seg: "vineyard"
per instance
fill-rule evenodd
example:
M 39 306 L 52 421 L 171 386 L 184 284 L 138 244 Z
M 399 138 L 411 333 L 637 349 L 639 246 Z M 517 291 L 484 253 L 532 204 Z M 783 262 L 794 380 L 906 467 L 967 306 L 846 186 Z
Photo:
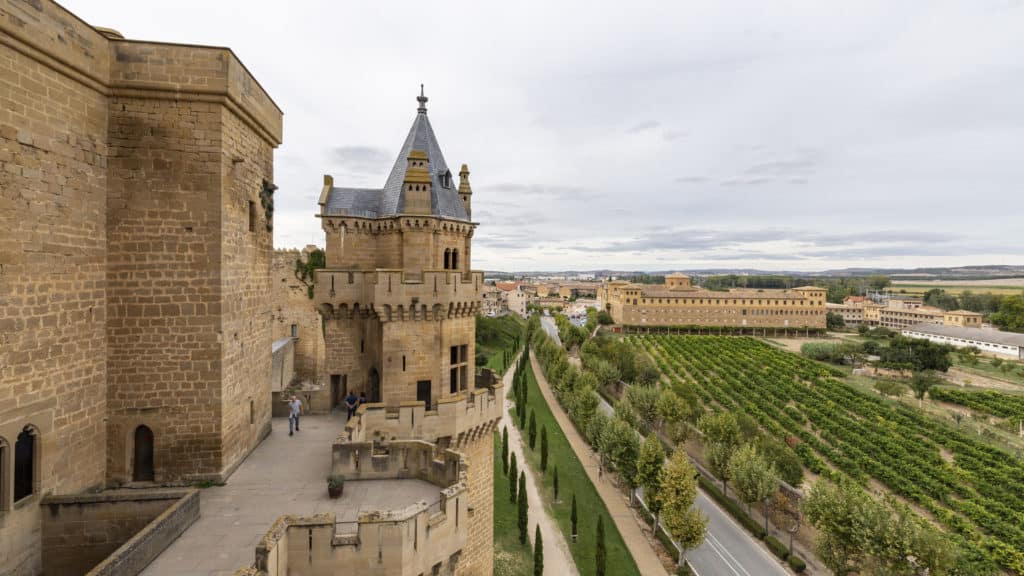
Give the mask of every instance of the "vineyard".
M 934 400 L 961 405 L 973 410 L 999 417 L 1010 418 L 1024 418 L 1024 395 L 1013 395 L 992 391 L 985 391 L 969 392 L 946 388 L 935 388 L 929 392 L 929 396 Z
M 767 432 L 792 444 L 809 471 L 835 480 L 844 475 L 865 486 L 871 478 L 928 513 L 960 540 L 966 556 L 978 572 L 993 564 L 1024 575 L 1024 463 L 1006 453 L 985 445 L 906 406 L 885 401 L 852 388 L 837 379 L 840 373 L 823 365 L 750 338 L 698 336 L 641 336 L 630 336 L 630 342 L 648 351 L 675 387 L 692 386 L 707 405 L 753 415 Z

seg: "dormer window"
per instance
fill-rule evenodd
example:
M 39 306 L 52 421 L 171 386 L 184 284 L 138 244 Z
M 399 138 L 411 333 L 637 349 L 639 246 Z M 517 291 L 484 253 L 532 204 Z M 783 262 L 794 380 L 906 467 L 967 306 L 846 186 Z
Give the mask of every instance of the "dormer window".
M 441 177 L 441 183 L 444 188 L 451 188 L 452 182 L 452 176 L 450 171 L 446 171 Z

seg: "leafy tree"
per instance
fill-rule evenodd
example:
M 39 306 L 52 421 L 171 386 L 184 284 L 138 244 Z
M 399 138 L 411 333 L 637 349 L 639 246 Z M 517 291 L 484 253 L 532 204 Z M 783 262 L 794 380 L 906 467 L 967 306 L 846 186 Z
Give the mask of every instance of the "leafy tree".
M 642 425 L 638 429 L 643 433 L 649 431 L 656 423 L 658 419 L 658 403 L 661 392 L 656 387 L 642 386 L 632 386 L 626 389 L 625 398 L 625 402 L 628 402 L 636 412 Z
M 942 383 L 942 379 L 932 372 L 919 372 L 914 374 L 910 382 L 910 386 L 914 393 L 915 397 L 919 400 L 919 405 L 923 404 L 923 399 L 926 393 L 933 387 Z
M 845 321 L 842 315 L 838 313 L 832 312 L 826 312 L 826 328 L 830 331 L 839 329 L 845 327 Z
M 535 526 L 534 557 L 534 576 L 542 576 L 543 572 L 543 566 L 544 562 L 543 557 L 543 546 L 539 523 Z
M 889 277 L 884 275 L 873 275 L 868 277 L 868 283 L 871 288 L 875 290 L 883 290 L 891 285 L 891 281 Z
M 876 382 L 874 386 L 877 391 L 884 396 L 890 396 L 897 397 L 901 396 L 906 392 L 907 388 L 905 385 L 895 380 L 887 379 L 881 379 Z
M 698 427 L 704 436 L 704 442 L 721 443 L 735 445 L 739 444 L 741 437 L 741 432 L 736 416 L 730 412 L 718 412 L 706 414 L 698 421 Z
M 604 325 L 610 325 L 614 323 L 614 321 L 610 313 L 604 310 L 598 312 L 597 320 L 599 324 Z
M 599 411 L 594 413 L 587 426 L 586 434 L 595 450 L 603 453 L 601 441 L 604 434 L 604 430 L 610 425 L 611 421 L 610 417 L 603 412 Z
M 517 491 L 518 471 L 516 454 L 513 452 L 511 456 L 511 461 L 509 475 L 508 474 L 509 481 L 510 499 L 514 504 L 517 500 Z
M 775 469 L 757 449 L 754 444 L 745 444 L 736 450 L 729 462 L 729 476 L 733 481 L 735 490 L 743 501 L 747 504 L 749 514 L 752 502 L 764 502 L 779 489 L 779 476 Z M 765 520 L 765 530 L 767 533 L 767 509 L 763 508 Z
M 502 443 L 501 454 L 503 474 L 507 476 L 509 464 L 508 460 L 509 458 L 509 443 L 507 426 L 503 426 L 502 437 Z
M 659 496 L 661 503 L 661 521 L 673 538 L 677 540 L 685 551 L 700 545 L 703 540 L 708 519 L 693 507 L 697 492 L 697 472 L 683 450 L 676 450 L 666 465 L 660 472 L 660 482 Z
M 813 485 L 803 503 L 803 509 L 808 519 L 818 530 L 816 550 L 823 563 L 837 576 L 845 576 L 857 570 L 861 563 L 865 551 L 864 540 L 870 532 L 871 521 L 866 511 L 870 509 L 871 499 L 862 489 L 851 483 L 844 483 L 837 486 L 821 480 Z
M 529 446 L 532 451 L 535 447 L 536 443 L 537 431 L 537 427 L 535 413 L 531 408 L 530 413 L 528 438 L 529 436 Z
M 548 459 L 548 440 L 547 436 L 546 425 L 541 427 L 541 468 L 542 472 L 546 472 Z
M 999 311 L 990 315 L 990 319 L 993 324 L 1004 330 L 1016 332 L 1024 332 L 1024 292 L 1023 294 L 1004 297 L 999 307 Z
M 709 469 L 723 482 L 723 493 L 727 493 L 727 482 L 729 478 L 729 462 L 741 439 L 741 433 L 739 424 L 735 415 L 729 412 L 718 412 L 704 415 L 697 424 L 704 435 L 704 453 Z
M 798 487 L 802 484 L 803 476 L 803 468 L 801 460 L 794 450 L 781 441 L 765 436 L 758 442 L 758 448 L 768 461 L 774 465 L 782 480 L 791 486 Z
M 526 545 L 528 536 L 528 510 L 527 495 L 525 487 L 526 483 L 525 476 L 525 472 L 520 472 L 519 481 L 519 495 L 517 500 L 518 506 L 518 517 L 519 539 L 521 544 Z
M 743 440 L 748 442 L 757 439 L 760 435 L 760 427 L 756 419 L 746 412 L 741 412 L 735 417 L 740 430 L 741 437 Z
M 597 531 L 595 557 L 596 567 L 596 576 L 605 576 L 606 568 L 607 554 L 605 540 L 605 531 L 603 521 L 603 516 L 599 515 L 597 523 Z
M 611 463 L 618 472 L 620 476 L 629 486 L 633 486 L 636 479 L 637 462 L 640 448 L 637 433 L 629 424 L 620 419 L 615 418 L 602 433 L 601 448 L 602 454 L 606 455 Z
M 637 477 L 634 484 L 643 488 L 644 498 L 649 508 L 656 518 L 660 510 L 660 501 L 659 497 L 660 485 L 660 476 L 666 457 L 664 449 L 655 434 L 649 434 L 642 444 L 637 465 Z
M 692 413 L 690 405 L 671 389 L 664 389 L 659 397 L 657 404 L 657 413 L 661 422 L 661 426 L 673 443 L 680 443 L 686 441 L 688 434 L 687 421 Z

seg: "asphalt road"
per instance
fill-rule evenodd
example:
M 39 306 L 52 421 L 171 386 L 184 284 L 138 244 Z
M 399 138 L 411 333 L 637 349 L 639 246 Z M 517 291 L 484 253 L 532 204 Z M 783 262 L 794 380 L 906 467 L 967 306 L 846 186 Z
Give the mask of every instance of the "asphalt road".
M 779 561 L 760 545 L 757 540 L 740 526 L 722 509 L 699 489 L 695 504 L 709 519 L 705 540 L 702 545 L 686 554 L 686 558 L 698 576 L 785 576 L 789 574 Z M 560 343 L 557 327 L 552 317 L 541 316 L 541 325 L 547 334 Z M 610 416 L 614 414 L 614 409 L 602 397 L 599 408 Z

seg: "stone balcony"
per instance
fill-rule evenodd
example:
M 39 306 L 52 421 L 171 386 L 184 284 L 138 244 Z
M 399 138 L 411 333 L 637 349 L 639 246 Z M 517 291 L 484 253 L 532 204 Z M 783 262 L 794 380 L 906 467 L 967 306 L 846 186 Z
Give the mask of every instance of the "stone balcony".
M 359 315 L 372 315 L 383 321 L 412 320 L 425 320 L 477 315 L 482 297 L 483 271 L 462 272 L 438 270 L 412 274 L 400 270 L 380 269 L 371 271 L 324 269 L 316 272 L 314 300 L 318 308 L 326 318 L 349 318 Z

